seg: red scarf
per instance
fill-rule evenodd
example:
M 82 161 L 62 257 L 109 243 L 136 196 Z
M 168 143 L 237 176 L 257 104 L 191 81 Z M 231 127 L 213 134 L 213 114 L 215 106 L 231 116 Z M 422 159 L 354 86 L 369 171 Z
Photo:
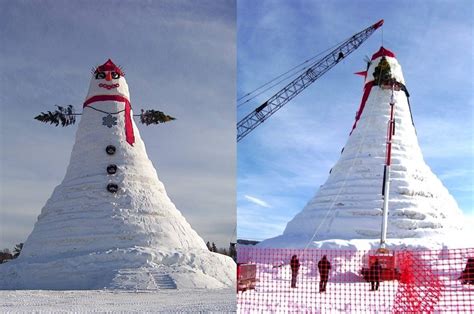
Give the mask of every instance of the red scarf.
M 367 82 L 364 87 L 364 91 L 360 106 L 358 111 L 357 112 L 354 124 L 350 133 L 350 135 L 351 135 L 356 127 L 357 123 L 359 120 L 365 107 L 365 105 L 371 91 L 374 81 L 369 81 L 371 82 Z
M 84 108 L 94 102 L 103 101 L 116 101 L 125 103 L 125 128 L 126 140 L 132 147 L 135 140 L 133 129 L 131 114 L 131 107 L 130 103 L 128 99 L 122 96 L 118 95 L 96 95 L 86 100 L 83 106 Z

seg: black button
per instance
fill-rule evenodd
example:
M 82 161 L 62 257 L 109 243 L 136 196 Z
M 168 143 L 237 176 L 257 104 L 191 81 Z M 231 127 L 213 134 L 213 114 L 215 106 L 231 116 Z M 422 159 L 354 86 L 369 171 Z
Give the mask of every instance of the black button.
M 111 145 L 108 145 L 106 148 L 106 150 L 107 154 L 112 155 L 116 152 L 116 150 L 115 146 Z
M 118 185 L 114 183 L 109 183 L 107 186 L 107 190 L 112 193 L 116 193 L 118 190 Z
M 112 165 L 108 165 L 107 168 L 107 173 L 110 174 L 115 174 L 117 171 L 117 166 L 114 164 L 110 164 Z

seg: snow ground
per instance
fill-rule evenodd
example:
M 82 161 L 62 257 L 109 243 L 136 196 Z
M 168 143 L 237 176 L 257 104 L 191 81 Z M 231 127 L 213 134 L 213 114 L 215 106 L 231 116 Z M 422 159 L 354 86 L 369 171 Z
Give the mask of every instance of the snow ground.
M 265 312 L 282 313 L 392 313 L 398 286 L 398 282 L 381 282 L 379 291 L 369 291 L 370 284 L 365 282 L 355 283 L 341 283 L 327 282 L 327 293 L 318 293 L 318 280 L 297 282 L 298 289 L 290 289 L 290 280 L 279 279 L 265 285 L 257 284 L 256 289 L 243 292 L 239 292 L 237 299 L 239 313 L 261 313 Z M 467 285 L 462 285 L 458 282 L 453 281 L 442 291 L 439 302 L 434 306 L 434 313 L 471 313 L 474 309 L 474 287 Z
M 49 313 L 54 312 L 71 313 L 98 312 L 96 313 L 111 312 L 136 313 L 177 312 L 236 312 L 236 296 L 234 287 L 227 289 L 215 289 L 211 290 L 205 289 L 185 289 L 161 291 L 133 291 L 105 290 L 60 291 L 40 290 L 16 290 L 0 291 L 0 312 L 16 313 L 20 312 L 27 313 Z
M 300 313 L 392 313 L 395 308 L 404 312 L 410 305 L 415 306 L 419 301 L 424 306 L 433 305 L 433 313 L 474 313 L 474 285 L 462 285 L 459 276 L 464 268 L 467 257 L 473 256 L 473 249 L 457 249 L 442 251 L 419 251 L 424 253 L 414 253 L 413 262 L 417 267 L 413 269 L 414 281 L 409 285 L 403 285 L 396 281 L 381 281 L 379 291 L 370 291 L 370 284 L 364 281 L 359 274 L 362 259 L 363 251 L 351 257 L 343 251 L 335 251 L 330 256 L 329 251 L 315 250 L 272 250 L 239 250 L 239 260 L 254 260 L 258 271 L 255 289 L 237 293 L 237 308 L 239 313 L 260 313 L 264 312 L 281 313 L 295 312 Z M 316 265 L 311 261 L 317 261 L 322 254 L 327 254 L 332 263 L 326 293 L 319 293 L 319 276 Z M 282 261 L 289 261 L 292 254 L 298 254 L 301 264 L 298 276 L 296 289 L 290 288 L 291 278 L 291 267 Z

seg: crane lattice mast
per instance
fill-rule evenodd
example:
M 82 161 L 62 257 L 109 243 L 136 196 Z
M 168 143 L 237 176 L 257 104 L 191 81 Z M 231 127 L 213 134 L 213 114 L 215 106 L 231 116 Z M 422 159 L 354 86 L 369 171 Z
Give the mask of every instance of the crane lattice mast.
M 239 141 L 292 99 L 329 70 L 355 50 L 378 28 L 383 25 L 383 19 L 351 37 L 343 43 L 334 49 L 327 55 L 314 63 L 304 72 L 265 102 L 237 123 L 237 141 Z

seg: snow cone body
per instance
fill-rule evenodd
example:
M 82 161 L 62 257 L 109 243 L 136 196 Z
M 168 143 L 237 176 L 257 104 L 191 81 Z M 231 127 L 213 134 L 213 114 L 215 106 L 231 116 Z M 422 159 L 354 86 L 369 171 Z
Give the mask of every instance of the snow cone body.
M 293 247 L 318 247 L 335 248 L 348 245 L 349 240 L 374 240 L 366 242 L 371 247 L 378 246 L 381 233 L 383 198 L 382 194 L 384 169 L 387 150 L 386 143 L 392 91 L 394 85 L 395 117 L 395 131 L 392 138 L 387 242 L 393 247 L 402 247 L 408 245 L 427 247 L 439 247 L 449 236 L 461 231 L 462 213 L 454 199 L 425 162 L 418 142 L 401 67 L 393 53 L 383 47 L 373 56 L 365 78 L 364 94 L 351 134 L 336 164 L 331 170 L 327 180 L 299 214 L 294 217 L 287 225 L 283 235 L 262 242 L 260 246 Z
M 187 222 L 168 197 L 147 154 L 130 109 L 128 118 L 126 107 L 131 102 L 125 77 L 121 76 L 116 79 L 106 80 L 93 77 L 86 100 L 67 172 L 61 184 L 57 186 L 41 212 L 33 231 L 26 241 L 20 256 L 16 261 L 3 265 L 0 274 L 0 287 L 5 289 L 96 289 L 100 288 L 141 289 L 180 288 L 186 287 L 219 288 L 233 285 L 236 264 L 228 257 L 210 252 L 203 241 Z

